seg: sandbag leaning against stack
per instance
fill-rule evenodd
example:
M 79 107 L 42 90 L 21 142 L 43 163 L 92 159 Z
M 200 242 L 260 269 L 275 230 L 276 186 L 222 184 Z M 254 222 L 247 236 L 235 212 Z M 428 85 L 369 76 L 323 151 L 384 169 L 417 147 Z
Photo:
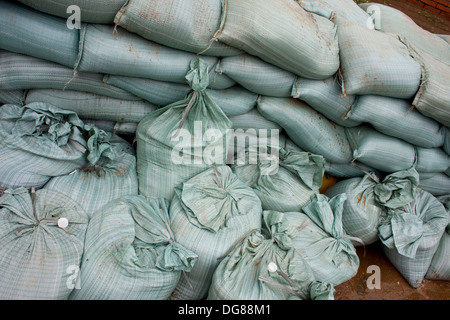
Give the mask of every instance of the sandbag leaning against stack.
M 263 229 L 255 230 L 249 234 L 245 235 L 231 247 L 229 252 L 221 261 L 214 273 L 207 299 L 212 300 L 325 300 L 334 300 L 335 288 L 329 283 L 317 281 L 314 276 L 313 271 L 301 254 L 294 247 L 291 226 L 283 213 L 272 211 L 263 211 Z
M 312 154 L 308 152 L 299 152 L 292 150 L 288 150 L 274 146 L 264 147 L 251 145 L 242 152 L 238 152 L 231 168 L 236 175 L 250 187 L 252 188 L 261 200 L 262 204 L 263 210 L 273 210 L 282 212 L 299 211 L 321 187 L 325 168 L 325 161 L 323 157 L 319 155 Z
M 128 142 L 117 136 L 111 134 L 92 126 L 85 126 L 88 135 L 87 146 L 87 155 L 88 165 L 66 175 L 51 178 L 44 188 L 58 191 L 65 194 L 73 199 L 83 207 L 86 212 L 90 217 L 108 203 L 112 200 L 126 196 L 138 194 L 138 180 L 136 170 L 136 158 L 134 150 Z
M 328 198 L 333 198 L 341 194 L 346 194 L 347 200 L 344 204 L 344 212 L 342 218 L 343 227 L 346 233 L 352 237 L 360 239 L 364 245 L 368 245 L 378 241 L 378 228 L 382 219 L 386 214 L 387 208 L 398 208 L 410 202 L 414 199 L 414 189 L 419 185 L 419 177 L 417 172 L 413 167 L 412 169 L 397 172 L 387 176 L 381 181 L 371 173 L 367 173 L 364 177 L 358 177 L 344 180 L 339 182 L 327 190 L 325 194 Z M 352 241 L 356 247 L 362 244 L 358 241 Z
M 214 272 L 220 261 L 219 260 L 240 237 L 252 230 L 261 228 L 262 214 L 261 202 L 253 190 L 241 181 L 231 170 L 228 166 L 224 165 L 208 169 L 185 182 L 175 188 L 175 194 L 170 207 L 170 220 L 175 239 L 178 243 L 198 254 L 198 259 L 191 271 L 186 273 L 186 277 L 182 277 L 170 298 L 174 300 L 198 300 L 206 298 Z
M 86 233 L 85 248 L 81 265 L 79 286 L 69 295 L 69 300 L 164 300 L 169 297 L 179 280 L 183 271 L 190 271 L 198 256 L 175 241 L 171 228 L 168 215 L 169 205 L 168 200 L 155 198 L 149 199 L 139 195 L 133 195 L 114 200 L 110 202 L 92 216 Z
M 85 211 L 74 201 L 66 195 L 52 190 L 17 188 L 6 190 L 0 198 L 0 238 L 2 242 L 0 249 L 0 299 L 5 300 L 67 300 L 75 285 L 79 274 L 86 232 L 88 225 L 89 218 Z
M 447 211 L 448 224 L 441 238 L 440 242 L 431 262 L 428 270 L 425 276 L 426 279 L 435 280 L 450 280 L 450 220 L 450 195 L 436 197 L 444 206 Z
M 387 215 L 381 223 L 378 229 L 383 251 L 387 258 L 402 275 L 413 288 L 417 288 L 421 285 L 426 274 L 429 268 L 433 257 L 439 246 L 441 238 L 448 224 L 448 213 L 442 203 L 429 193 L 418 188 L 414 192 L 414 200 L 403 207 L 387 210 Z
M 2 164 L 0 168 L 0 184 L 7 188 L 22 187 L 42 187 L 51 177 L 65 175 L 87 164 L 86 153 L 87 144 L 83 132 L 84 124 L 74 112 L 64 110 L 48 104 L 36 102 L 24 106 L 14 105 L 5 105 L 0 108 L 0 159 Z
M 227 131 L 233 125 L 220 108 L 209 96 L 205 91 L 209 83 L 208 66 L 202 59 L 196 58 L 191 61 L 191 69 L 186 76 L 192 89 L 186 98 L 151 113 L 140 122 L 137 129 L 137 169 L 139 177 L 139 193 L 147 196 L 165 198 L 170 201 L 174 194 L 174 188 L 181 183 L 211 167 L 213 163 L 218 165 L 226 163 L 228 141 Z

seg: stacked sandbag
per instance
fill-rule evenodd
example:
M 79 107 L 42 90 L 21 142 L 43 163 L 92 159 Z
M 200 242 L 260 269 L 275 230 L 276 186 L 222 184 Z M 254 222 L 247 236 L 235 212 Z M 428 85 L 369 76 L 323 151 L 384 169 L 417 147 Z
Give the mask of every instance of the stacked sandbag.
M 313 154 L 306 152 L 300 152 L 272 146 L 259 148 L 255 145 L 251 145 L 244 150 L 244 154 L 238 153 L 232 167 L 234 173 L 251 188 L 252 188 L 261 200 L 263 209 L 284 212 L 291 212 L 300 211 L 303 206 L 308 202 L 313 195 L 317 194 L 320 187 L 321 187 L 324 173 L 325 161 L 322 156 Z
M 226 137 L 226 131 L 231 128 L 232 123 L 218 106 L 205 91 L 209 83 L 208 66 L 202 59 L 196 58 L 191 61 L 191 70 L 187 73 L 186 78 L 193 90 L 184 99 L 152 112 L 141 121 L 137 129 L 137 169 L 139 177 L 139 193 L 151 197 L 159 197 L 171 200 L 174 194 L 174 188 L 181 183 L 209 168 L 213 164 L 221 165 L 226 163 L 228 141 Z
M 48 14 L 42 13 L 25 6 L 9 1 L 0 1 L 0 21 L 2 21 L 0 29 L 0 48 L 9 51 L 27 55 L 54 62 L 70 68 L 73 68 L 77 60 L 80 37 L 80 30 L 67 28 L 66 20 Z
M 425 52 L 431 55 L 438 60 L 448 64 L 450 63 L 450 53 L 448 43 L 438 35 L 432 33 L 419 26 L 409 17 L 404 13 L 397 9 L 389 6 L 377 3 L 362 3 L 358 5 L 367 12 L 371 14 L 375 12 L 376 26 L 377 29 L 384 33 L 397 34 L 405 38 L 416 47 Z
M 207 297 L 213 274 L 219 263 L 218 258 L 224 255 L 231 246 L 244 235 L 252 230 L 261 228 L 262 214 L 261 202 L 253 190 L 240 180 L 231 170 L 228 166 L 224 165 L 209 169 L 193 177 L 175 188 L 175 194 L 170 207 L 170 221 L 175 239 L 178 243 L 198 254 L 198 259 L 191 271 L 186 273 L 186 277 L 181 278 L 171 297 L 174 300 L 199 300 Z
M 85 211 L 90 217 L 108 203 L 113 200 L 119 198 L 138 194 L 138 180 L 136 170 L 136 158 L 134 150 L 128 142 L 121 138 L 108 133 L 93 126 L 86 126 L 85 129 L 88 133 L 89 137 L 87 141 L 87 154 L 88 165 L 66 175 L 51 178 L 44 188 L 58 191 L 70 197 L 82 206 Z
M 87 143 L 84 134 L 84 124 L 76 113 L 58 108 L 48 104 L 37 102 L 23 106 L 17 105 L 3 105 L 0 109 L 0 185 L 8 188 L 25 187 L 42 187 L 51 177 L 65 175 L 77 169 L 84 167 L 87 163 L 86 155 Z
M 387 96 L 397 98 L 408 99 L 414 96 L 419 88 L 421 80 L 421 71 L 420 64 L 411 57 L 410 49 L 394 35 L 385 34 L 350 21 L 338 15 L 335 19 L 337 26 L 337 32 L 339 40 L 340 70 L 343 80 L 343 94 L 362 95 L 370 94 Z
M 425 276 L 425 279 L 436 280 L 450 280 L 450 246 L 450 195 L 446 195 L 437 198 L 444 206 L 447 211 L 448 224 L 441 238 L 440 242 L 431 262 L 428 270 Z
M 216 41 L 210 42 L 220 25 L 223 7 L 222 1 L 218 0 L 184 1 L 172 0 L 168 1 L 164 0 L 149 1 L 143 0 L 128 0 L 124 6 L 117 13 L 114 20 L 115 24 L 120 26 L 145 38 L 163 45 L 188 52 L 197 53 L 203 52 L 205 55 L 220 56 L 226 56 L 239 54 L 240 50 Z
M 139 195 L 119 198 L 110 202 L 92 216 L 86 234 L 85 247 L 81 264 L 79 288 L 73 291 L 68 299 L 75 300 L 164 300 L 168 298 L 178 282 L 184 271 L 189 271 L 197 260 L 197 255 L 176 242 L 173 236 L 168 215 L 169 203 L 164 199 L 149 199 Z
M 394 173 L 385 177 L 381 182 L 377 176 L 369 173 L 362 177 L 357 177 L 343 180 L 330 187 L 325 194 L 328 198 L 333 198 L 341 194 L 345 194 L 347 199 L 344 204 L 344 210 L 342 216 L 342 222 L 345 232 L 352 237 L 360 239 L 353 242 L 355 246 L 368 245 L 378 241 L 378 227 L 381 223 L 381 219 L 386 215 L 386 208 L 399 208 L 411 202 L 414 198 L 414 191 L 417 187 L 419 183 L 419 179 L 417 171 L 413 168 L 411 169 Z
M 143 100 L 126 100 L 118 99 L 92 93 L 68 90 L 42 89 L 28 91 L 24 103 L 29 104 L 35 102 L 41 102 L 59 107 L 66 110 L 76 112 L 80 118 L 94 120 L 106 120 L 120 122 L 130 122 L 139 123 L 145 116 L 158 109 L 158 106 Z
M 429 193 L 418 188 L 414 192 L 414 200 L 402 208 L 392 209 L 388 210 L 388 214 L 379 227 L 379 237 L 383 245 L 382 248 L 387 258 L 395 267 L 412 287 L 417 288 L 422 282 L 429 268 L 434 255 L 438 249 L 441 238 L 448 224 L 448 213 L 442 203 Z
M 263 215 L 264 221 L 263 229 L 255 230 L 249 234 L 243 236 L 235 245 L 230 248 L 230 252 L 222 259 L 214 274 L 207 299 L 213 300 L 334 300 L 335 287 L 328 283 L 316 280 L 312 269 L 303 256 L 294 247 L 292 231 L 292 226 L 282 212 L 264 211 Z
M 26 92 L 23 90 L 0 90 L 0 106 L 4 104 L 7 104 L 22 105 L 25 95 Z
M 336 286 L 352 278 L 357 273 L 359 266 L 359 259 L 354 246 L 351 241 L 351 237 L 346 234 L 343 228 L 342 219 L 344 204 L 346 200 L 346 194 L 341 194 L 331 199 L 324 195 L 320 194 L 315 194 L 307 204 L 303 206 L 301 212 L 285 212 L 286 219 L 290 222 L 292 228 L 296 228 L 296 234 L 293 239 L 293 245 L 296 250 L 300 252 L 310 266 L 317 280 L 329 283 Z
M 79 274 L 89 217 L 80 205 L 64 194 L 51 190 L 40 190 L 20 188 L 6 190 L 0 198 L 0 238 L 2 242 L 0 249 L 0 299 L 5 300 L 67 300 L 75 286 Z
M 104 75 L 100 74 L 79 72 L 74 77 L 73 69 L 50 61 L 4 50 L 0 50 L 0 90 L 7 90 L 51 89 L 76 91 L 92 93 L 117 99 L 128 100 L 139 100 L 141 99 L 125 90 L 119 88 L 112 85 L 106 84 L 103 80 Z

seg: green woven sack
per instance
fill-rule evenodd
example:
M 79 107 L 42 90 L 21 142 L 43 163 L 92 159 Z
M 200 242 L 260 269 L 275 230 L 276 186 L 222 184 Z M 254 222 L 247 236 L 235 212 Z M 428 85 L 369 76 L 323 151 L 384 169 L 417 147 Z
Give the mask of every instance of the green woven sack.
M 342 88 L 335 76 L 324 80 L 317 80 L 305 79 L 298 77 L 292 89 L 292 97 L 304 101 L 318 112 L 323 115 L 336 124 L 345 127 L 352 127 L 360 125 L 363 122 L 347 118 L 347 112 L 353 105 L 355 103 L 356 97 L 351 95 L 342 95 Z
M 386 173 L 391 173 L 411 168 L 416 163 L 416 148 L 411 144 L 401 139 L 383 134 L 366 124 L 352 128 L 345 128 L 347 135 L 348 141 L 353 151 L 353 158 L 364 164 Z
M 202 59 L 196 58 L 191 61 L 191 69 L 186 76 L 192 89 L 186 98 L 151 113 L 139 123 L 136 134 L 137 142 L 137 169 L 139 177 L 139 193 L 151 197 L 159 197 L 171 200 L 174 193 L 174 187 L 209 168 L 214 163 L 219 165 L 226 163 L 228 140 L 227 131 L 233 125 L 220 108 L 209 96 L 205 91 L 209 83 L 208 72 L 208 65 Z
M 176 241 L 185 247 L 193 251 L 198 255 L 198 259 L 191 271 L 181 278 L 171 297 L 174 300 L 197 300 L 206 298 L 214 272 L 220 261 L 218 260 L 238 239 L 251 230 L 261 228 L 262 214 L 261 202 L 252 189 L 243 183 L 231 170 L 228 166 L 220 166 L 206 170 L 175 188 L 175 194 L 170 207 L 170 218 L 172 228 Z
M 173 236 L 168 216 L 169 204 L 165 199 L 148 199 L 143 196 L 135 195 L 120 198 L 112 201 L 95 213 L 91 219 L 86 233 L 85 248 L 81 265 L 80 276 L 80 286 L 70 294 L 70 300 L 164 300 L 168 298 L 178 282 L 183 271 L 189 271 L 197 260 L 197 255 L 176 242 Z
M 408 99 L 413 97 L 419 89 L 422 74 L 420 66 L 411 56 L 409 47 L 400 41 L 396 35 L 386 34 L 375 30 L 371 30 L 366 27 L 350 21 L 338 15 L 335 19 L 337 26 L 337 32 L 339 40 L 340 66 L 340 72 L 342 76 L 343 94 L 358 95 L 364 95 L 368 94 L 388 96 L 398 98 Z
M 359 266 L 359 259 L 350 237 L 345 233 L 342 222 L 342 218 L 346 196 L 345 194 L 341 194 L 331 199 L 324 195 L 320 194 L 315 194 L 307 204 L 303 206 L 301 212 L 284 212 L 285 216 L 292 226 L 296 228 L 294 239 L 294 248 L 303 256 L 310 266 L 317 280 L 329 283 L 336 286 L 352 278 L 357 273 Z
M 345 232 L 351 236 L 360 239 L 364 245 L 370 245 L 378 240 L 378 227 L 388 208 L 399 208 L 409 203 L 414 200 L 414 193 L 419 183 L 417 171 L 413 167 L 411 169 L 394 173 L 385 177 L 381 182 L 377 177 L 372 174 L 368 174 L 363 177 L 350 178 L 339 182 L 328 189 L 324 194 L 330 198 L 333 198 L 341 194 L 345 194 L 347 199 L 344 205 L 344 210 L 342 218 L 342 222 Z M 353 241 L 354 246 L 360 246 L 361 242 Z
M 364 95 L 358 97 L 348 114 L 349 119 L 356 121 L 368 123 L 372 125 L 378 132 L 401 139 L 413 145 L 425 148 L 432 148 L 441 147 L 444 142 L 444 130 L 440 123 L 430 118 L 425 116 L 415 109 L 411 109 L 411 102 L 407 100 L 373 95 Z
M 12 90 L 21 89 L 48 89 L 69 90 L 93 93 L 118 99 L 129 100 L 140 100 L 136 96 L 122 89 L 104 83 L 102 74 L 78 72 L 74 78 L 73 69 L 53 62 L 21 54 L 0 50 L 0 89 Z
M 417 156 L 417 163 L 416 168 L 418 172 L 423 173 L 441 173 L 446 171 L 450 166 L 450 156 L 444 151 L 440 148 L 423 148 L 419 147 L 416 148 Z
M 30 190 L 23 188 L 6 190 L 0 198 L 0 237 L 2 244 L 0 248 L 0 300 L 66 300 L 76 285 L 76 280 L 79 273 L 84 245 L 85 236 L 89 218 L 83 209 L 74 201 L 65 195 L 56 191 L 48 190 Z
M 96 120 L 105 120 L 121 122 L 133 122 L 138 123 L 146 116 L 159 108 L 155 105 L 143 100 L 128 100 L 118 99 L 86 92 L 67 90 L 40 89 L 29 90 L 24 103 L 29 104 L 35 102 L 41 102 L 52 105 L 57 106 L 62 109 L 75 112 L 81 118 Z
M 292 234 L 294 227 L 286 218 L 283 213 L 272 211 L 264 211 L 264 229 L 256 230 L 243 236 L 230 250 L 221 262 L 214 273 L 211 286 L 208 295 L 208 300 L 333 300 L 335 291 L 331 284 L 322 282 L 315 279 L 312 269 L 300 253 L 295 249 Z
M 223 0 L 224 6 L 221 25 L 216 34 L 216 38 L 221 42 L 244 51 L 284 70 L 288 71 L 305 78 L 316 79 L 325 79 L 335 74 L 339 67 L 339 50 L 335 24 L 324 17 L 306 12 L 296 1 L 286 0 L 258 1 L 254 0 Z
M 118 11 L 115 17 L 114 22 L 118 25 L 147 39 L 171 47 L 188 52 L 197 53 L 214 56 L 227 56 L 239 54 L 241 51 L 226 45 L 217 41 L 210 41 L 214 36 L 215 31 L 219 28 L 222 11 L 222 4 L 220 0 L 207 0 L 193 1 L 173 0 L 169 1 L 163 0 L 155 0 L 151 1 L 143 0 L 128 0 L 124 6 Z
M 51 177 L 67 174 L 86 165 L 87 161 L 85 153 L 87 146 L 83 131 L 84 124 L 75 112 L 60 109 L 51 105 L 37 102 L 23 106 L 17 105 L 5 105 L 0 108 L 0 159 L 2 164 L 0 168 L 0 184 L 7 188 L 24 187 L 42 187 Z
M 430 193 L 435 196 L 441 196 L 450 194 L 450 176 L 444 173 L 438 173 L 426 179 L 421 179 L 419 184 L 420 188 Z
M 190 70 L 190 61 L 198 56 L 194 54 L 167 47 L 145 39 L 120 27 L 114 28 L 114 26 L 97 24 L 83 24 L 81 29 L 79 54 L 75 67 L 78 72 L 85 72 L 107 74 L 142 78 L 186 84 L 185 74 Z M 211 70 L 218 61 L 218 58 L 202 56 L 202 58 L 208 65 Z
M 184 99 L 189 93 L 191 89 L 189 85 L 165 82 L 148 79 L 108 75 L 103 79 L 106 83 L 114 85 L 130 92 L 153 104 L 164 106 L 171 104 Z M 225 89 L 215 89 L 209 88 L 205 90 L 211 98 L 217 103 L 227 116 L 233 116 L 246 113 L 255 107 L 258 96 L 257 94 L 249 91 L 232 82 L 230 88 L 227 84 Z M 214 81 L 215 73 L 210 79 L 210 83 Z
M 135 153 L 130 144 L 121 138 L 101 130 L 96 127 L 86 126 L 85 128 L 88 132 L 89 137 L 87 141 L 88 157 L 89 164 L 85 167 L 77 170 L 67 175 L 51 178 L 44 188 L 58 191 L 70 197 L 80 204 L 90 217 L 97 211 L 112 200 L 126 196 L 138 194 L 138 182 L 136 168 L 136 160 Z
M 258 101 L 257 107 L 259 112 L 268 119 L 275 122 L 283 128 L 288 136 L 292 139 L 297 146 L 308 152 L 315 154 L 321 155 L 328 161 L 335 163 L 349 163 L 353 160 L 352 151 L 345 132 L 344 127 L 339 126 L 327 119 L 321 114 L 302 101 L 295 99 L 279 98 L 267 97 L 263 96 Z
M 420 189 L 416 189 L 414 200 L 403 208 L 393 210 L 389 210 L 386 219 L 379 225 L 379 237 L 383 245 L 383 251 L 388 259 L 403 276 L 412 287 L 417 288 L 422 282 L 431 264 L 432 259 L 438 248 L 442 236 L 448 224 L 448 213 L 442 203 L 429 193 Z
M 271 147 L 266 150 L 259 149 L 255 146 L 251 145 L 245 151 L 244 155 L 238 153 L 232 167 L 234 173 L 251 188 L 252 188 L 261 200 L 263 209 L 284 212 L 292 212 L 299 211 L 321 187 L 324 171 L 325 161 L 322 156 L 313 154 L 306 152 L 299 152 L 282 148 L 276 149 Z
M 0 49 L 23 54 L 50 61 L 55 62 L 68 67 L 73 68 L 77 60 L 80 37 L 80 32 L 76 29 L 70 30 L 66 24 L 67 20 L 40 12 L 20 4 L 9 1 L 0 1 L 0 21 L 2 21 L 0 29 Z
M 60 0 L 56 1 L 50 0 L 42 0 L 38 1 L 28 0 L 18 0 L 21 2 L 37 10 L 56 16 L 67 19 L 73 13 L 67 13 L 69 6 L 75 5 L 80 8 L 80 18 L 82 22 L 105 24 L 112 24 L 115 16 L 118 11 L 127 0 Z
M 257 57 L 247 54 L 242 54 L 237 56 L 222 58 L 220 62 L 216 67 L 216 73 L 223 73 L 235 81 L 248 90 L 263 95 L 277 97 L 282 97 L 286 98 L 291 96 L 292 87 L 297 77 L 295 74 L 291 73 L 264 61 Z

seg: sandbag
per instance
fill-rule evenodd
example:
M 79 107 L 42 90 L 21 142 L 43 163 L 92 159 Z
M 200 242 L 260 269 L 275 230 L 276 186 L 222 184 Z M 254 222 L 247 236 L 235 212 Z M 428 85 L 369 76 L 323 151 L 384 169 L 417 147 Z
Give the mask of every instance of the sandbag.
M 292 226 L 300 229 L 293 239 L 293 247 L 303 256 L 310 266 L 317 280 L 329 283 L 336 286 L 352 278 L 357 273 L 359 266 L 359 259 L 354 246 L 343 228 L 342 221 L 343 210 L 346 199 L 346 195 L 342 194 L 330 199 L 326 195 L 315 194 L 307 204 L 303 206 L 301 212 L 285 212 L 285 216 Z
M 230 253 L 223 258 L 214 273 L 211 286 L 208 295 L 208 300 L 333 300 L 335 291 L 331 284 L 317 281 L 310 266 L 303 257 L 293 246 L 293 237 L 289 222 L 283 213 L 272 211 L 264 211 L 264 222 L 262 230 L 256 230 L 245 236 L 231 248 Z
M 85 167 L 77 170 L 67 175 L 51 178 L 44 188 L 58 191 L 70 197 L 80 204 L 90 218 L 97 211 L 112 200 L 126 196 L 138 194 L 138 180 L 136 170 L 136 159 L 134 150 L 128 142 L 117 136 L 111 134 L 92 126 L 86 126 L 85 128 L 88 132 L 89 137 L 87 141 L 88 156 L 87 157 L 89 164 Z
M 425 116 L 416 110 L 411 108 L 411 102 L 403 99 L 398 99 L 389 97 L 370 95 L 364 95 L 358 97 L 355 104 L 351 108 L 348 114 L 349 119 L 370 124 L 378 131 L 384 134 L 401 139 L 413 145 L 425 148 L 434 148 L 443 146 L 445 133 L 440 123 L 430 118 Z
M 0 198 L 0 237 L 2 241 L 0 248 L 0 299 L 5 300 L 67 300 L 75 286 L 80 267 L 84 245 L 85 236 L 88 225 L 89 218 L 81 206 L 67 196 L 56 191 L 18 188 L 6 190 Z
M 416 148 L 417 156 L 417 163 L 416 168 L 418 172 L 425 173 L 441 173 L 446 171 L 450 166 L 450 156 L 444 152 L 441 148 L 423 148 L 419 147 Z
M 193 251 L 198 255 L 198 259 L 191 271 L 181 278 L 170 298 L 174 300 L 198 300 L 206 298 L 214 272 L 220 261 L 218 260 L 238 239 L 251 230 L 261 228 L 262 214 L 261 202 L 253 190 L 241 181 L 231 170 L 228 166 L 223 165 L 208 169 L 176 187 L 175 194 L 170 207 L 170 220 L 175 239 L 183 246 Z
M 340 126 L 347 127 L 352 127 L 360 125 L 362 122 L 347 118 L 347 112 L 353 105 L 355 103 L 356 97 L 351 95 L 342 95 L 342 88 L 337 79 L 333 77 L 323 80 L 315 80 L 305 79 L 298 77 L 292 89 L 292 97 L 304 101 L 321 114 Z
M 221 22 L 222 8 L 222 4 L 220 0 L 210 0 L 192 1 L 172 0 L 168 1 L 164 0 L 149 1 L 143 0 L 128 0 L 126 3 L 117 13 L 114 20 L 115 24 L 120 26 L 145 38 L 155 42 L 160 43 L 166 46 L 193 53 L 201 53 L 205 55 L 218 56 L 229 56 L 238 54 L 242 51 L 226 45 L 217 41 L 211 41 Z
M 36 102 L 24 106 L 14 105 L 5 105 L 0 108 L 0 160 L 2 164 L 0 168 L 0 185 L 8 188 L 25 187 L 42 187 L 51 177 L 67 174 L 86 165 L 87 161 L 85 153 L 87 146 L 83 132 L 84 124 L 75 112 L 63 110 L 48 104 Z
M 66 24 L 66 19 L 64 19 L 40 12 L 20 4 L 8 1 L 0 1 L 0 21 L 2 21 L 0 28 L 0 49 L 23 54 L 51 61 L 72 68 L 77 60 L 80 35 L 79 29 L 69 29 Z
M 292 88 L 297 76 L 290 72 L 286 71 L 264 61 L 257 57 L 247 54 L 242 54 L 237 56 L 222 58 L 220 62 L 216 67 L 216 73 L 223 73 L 238 83 L 249 91 L 268 96 L 277 97 L 291 97 Z
M 91 219 L 86 233 L 85 248 L 81 264 L 79 288 L 73 291 L 69 298 L 71 300 L 165 300 L 169 297 L 179 280 L 183 271 L 189 271 L 197 260 L 197 255 L 175 241 L 168 216 L 169 204 L 165 199 L 148 199 L 143 196 L 135 195 L 120 198 L 112 201 L 95 213 Z
M 261 114 L 256 107 L 246 113 L 228 117 L 232 123 L 232 128 L 236 131 L 240 129 L 245 130 L 255 130 L 258 136 L 258 131 L 262 130 L 266 130 L 270 131 L 275 130 L 281 132 L 283 129 L 276 123 L 267 119 L 263 116 Z
M 445 127 L 444 132 L 445 130 L 445 135 L 443 148 L 445 152 L 449 155 L 450 155 L 450 131 L 448 127 Z
M 68 90 L 88 92 L 119 99 L 128 100 L 140 100 L 136 96 L 120 88 L 104 83 L 103 80 L 104 75 L 100 74 L 78 72 L 75 77 L 72 69 L 53 62 L 21 54 L 0 50 L 0 89 L 12 90 L 21 89 L 49 89 Z
M 366 27 L 347 20 L 343 17 L 337 16 L 335 20 L 337 25 L 337 32 L 339 40 L 340 58 L 341 63 L 340 70 L 342 76 L 343 86 L 343 93 L 353 95 L 380 95 L 406 99 L 413 97 L 419 89 L 421 78 L 421 69 L 419 64 L 411 57 L 409 48 L 394 35 L 385 34 L 375 30 L 371 30 Z
M 339 67 L 339 50 L 335 24 L 324 17 L 306 12 L 296 1 L 286 0 L 261 1 L 253 0 L 225 0 L 225 9 L 222 13 L 222 24 L 217 32 L 216 37 L 219 41 L 244 51 L 282 69 L 303 77 L 313 79 L 325 79 L 335 74 Z
M 375 169 L 357 161 L 352 161 L 351 163 L 339 164 L 331 163 L 327 161 L 325 165 L 325 172 L 333 176 L 340 178 L 349 178 L 362 177 L 369 172 L 374 172 L 377 176 L 381 175 L 379 171 Z
M 41 102 L 57 106 L 62 109 L 69 110 L 77 113 L 80 117 L 92 119 L 125 122 L 139 122 L 147 115 L 159 108 L 157 106 L 143 100 L 126 100 L 118 99 L 86 92 L 66 90 L 41 89 L 29 90 L 25 100 L 26 104 L 37 102 Z
M 158 197 L 172 200 L 174 187 L 205 170 L 211 167 L 213 163 L 220 165 L 226 162 L 228 142 L 226 136 L 227 131 L 233 125 L 220 108 L 209 96 L 205 91 L 209 82 L 207 63 L 201 59 L 197 58 L 191 61 L 191 70 L 187 73 L 186 78 L 193 90 L 184 99 L 152 112 L 139 123 L 136 134 L 137 142 L 137 169 L 139 177 L 139 193 L 151 197 Z
M 347 135 L 349 143 L 353 151 L 353 157 L 360 162 L 386 173 L 390 173 L 411 168 L 415 162 L 416 158 L 416 151 L 414 146 L 400 139 L 383 134 L 367 125 L 360 125 L 362 126 L 351 128 L 346 128 Z
M 0 105 L 5 104 L 7 104 L 22 105 L 26 92 L 27 91 L 21 90 L 0 90 Z
M 186 52 L 161 45 L 145 39 L 135 34 L 131 33 L 120 27 L 115 28 L 109 25 L 91 24 L 83 25 L 81 29 L 80 50 L 79 57 L 75 66 L 77 71 L 118 75 L 142 78 L 186 84 L 185 74 L 189 71 L 190 61 L 196 57 L 196 54 Z M 211 69 L 218 60 L 216 57 L 201 57 Z
M 431 55 L 438 60 L 448 64 L 450 63 L 450 56 L 449 45 L 445 40 L 416 24 L 413 19 L 398 9 L 387 5 L 370 3 L 360 3 L 359 6 L 364 10 L 374 15 L 374 19 L 376 19 L 375 27 L 382 32 L 400 35 L 406 39 L 421 50 Z
M 104 79 L 105 82 L 120 87 L 154 104 L 161 106 L 165 106 L 180 100 L 184 99 L 191 89 L 189 85 L 165 82 L 148 79 L 107 75 Z M 217 103 L 227 116 L 231 116 L 243 114 L 248 112 L 256 106 L 258 95 L 243 88 L 237 85 L 234 85 L 226 89 L 213 89 L 209 88 L 205 90 Z M 212 75 L 213 79 L 216 74 Z
M 448 98 L 450 94 L 450 65 L 437 60 L 430 55 L 415 49 L 413 56 L 420 64 L 422 68 L 422 81 L 420 87 L 413 101 L 413 106 L 420 112 L 426 116 L 431 118 L 446 126 L 450 126 L 450 105 L 448 102 Z
M 430 193 L 435 196 L 441 196 L 446 195 L 450 193 L 450 176 L 444 173 L 438 173 L 427 179 L 424 179 L 420 180 L 420 188 Z
M 372 19 L 367 12 L 362 9 L 352 0 L 298 0 L 297 2 L 307 11 L 320 15 L 330 20 L 334 19 L 334 16 L 337 15 L 341 16 L 348 20 L 370 29 L 374 29 L 374 25 Z
M 94 126 L 109 133 L 115 134 L 119 136 L 123 136 L 127 137 L 134 136 L 137 128 L 138 123 L 134 122 L 118 122 L 102 120 L 96 120 L 86 119 L 82 119 L 86 126 L 89 125 Z
M 335 163 L 350 163 L 353 159 L 352 152 L 343 127 L 337 125 L 327 119 L 304 102 L 296 99 L 276 98 L 262 96 L 258 101 L 257 106 L 259 112 L 268 119 L 277 123 L 284 129 L 287 134 L 299 147 L 308 152 L 321 155 L 328 161 Z
M 80 11 L 80 16 L 81 22 L 104 24 L 112 24 L 115 16 L 122 6 L 127 0 L 64 0 L 58 0 L 57 2 L 50 0 L 37 1 L 27 0 L 18 0 L 21 2 L 37 10 L 56 16 L 68 19 L 73 13 L 73 11 L 68 11 L 69 6 L 75 5 L 79 7 Z
M 450 220 L 450 195 L 436 197 L 444 206 L 447 211 L 448 224 L 442 236 L 437 250 L 433 257 L 429 268 L 425 276 L 426 279 L 435 280 L 450 280 Z
M 414 190 L 418 187 L 419 181 L 419 177 L 417 172 L 413 167 L 410 170 L 400 171 L 387 176 L 381 181 L 378 177 L 372 174 L 367 174 L 363 177 L 359 177 L 342 180 L 327 190 L 325 194 L 328 198 L 333 198 L 341 194 L 346 194 L 347 199 L 344 205 L 344 209 L 342 219 L 343 228 L 350 236 L 358 238 L 364 245 L 368 245 L 378 241 L 378 227 L 381 223 L 381 219 L 386 215 L 387 208 L 398 208 L 409 203 L 414 200 Z M 353 241 L 354 246 L 361 246 L 361 242 L 357 241 Z
M 430 266 L 433 257 L 438 248 L 440 240 L 448 224 L 448 213 L 442 204 L 431 194 L 418 188 L 416 190 L 414 200 L 403 208 L 399 208 L 395 210 L 389 210 L 386 219 L 379 225 L 379 237 L 383 245 L 383 251 L 388 259 L 402 275 L 413 288 L 418 288 L 422 282 Z
M 261 200 L 262 204 L 263 210 L 272 210 L 282 212 L 293 212 L 300 211 L 303 206 L 316 194 L 321 186 L 324 173 L 325 160 L 322 156 L 309 153 L 310 152 L 299 152 L 282 148 L 274 151 L 277 147 L 270 146 L 267 148 L 262 148 L 255 145 L 250 145 L 245 151 L 244 156 L 240 153 L 236 154 L 236 159 L 231 167 L 234 173 L 245 183 L 252 188 Z

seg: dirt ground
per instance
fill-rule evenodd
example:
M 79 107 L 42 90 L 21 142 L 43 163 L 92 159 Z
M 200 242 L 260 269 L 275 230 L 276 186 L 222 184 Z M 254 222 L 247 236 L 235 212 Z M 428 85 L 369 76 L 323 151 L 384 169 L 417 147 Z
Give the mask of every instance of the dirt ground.
M 360 265 L 357 275 L 348 281 L 340 285 L 335 287 L 336 292 L 335 296 L 335 300 L 450 300 L 450 281 L 424 280 L 420 286 L 416 289 L 410 286 L 403 277 L 389 261 L 385 257 L 381 249 L 381 242 L 376 243 L 365 247 L 365 256 L 363 247 L 358 247 L 357 252 L 360 259 Z M 370 289 L 367 284 L 367 280 L 373 273 L 372 271 L 368 272 L 368 267 L 374 265 L 380 268 L 381 281 L 380 282 L 380 289 Z

